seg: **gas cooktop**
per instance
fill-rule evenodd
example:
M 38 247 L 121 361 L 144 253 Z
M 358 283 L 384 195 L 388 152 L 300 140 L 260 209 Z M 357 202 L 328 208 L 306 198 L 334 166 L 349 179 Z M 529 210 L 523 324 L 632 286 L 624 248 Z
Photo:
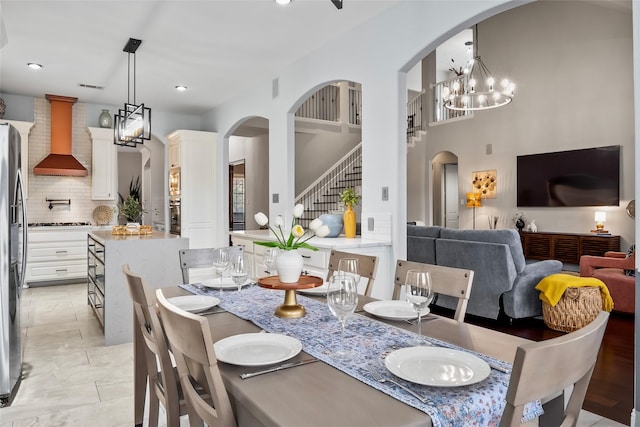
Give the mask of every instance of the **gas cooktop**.
M 28 223 L 29 228 L 30 227 L 37 227 L 58 226 L 88 226 L 93 225 L 89 222 L 39 222 L 37 223 Z

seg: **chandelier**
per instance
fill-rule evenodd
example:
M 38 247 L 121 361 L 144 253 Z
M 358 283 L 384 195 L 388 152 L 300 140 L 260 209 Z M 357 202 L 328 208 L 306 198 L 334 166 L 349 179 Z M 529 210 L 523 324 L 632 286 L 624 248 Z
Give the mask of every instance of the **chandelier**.
M 114 124 L 114 144 L 122 146 L 134 147 L 138 144 L 143 144 L 145 140 L 151 140 L 151 109 L 144 106 L 144 104 L 136 104 L 136 60 L 135 55 L 137 48 L 141 45 L 141 40 L 130 38 L 124 48 L 123 51 L 128 53 L 128 68 L 127 99 L 123 109 L 120 109 L 115 117 Z M 133 69 L 133 103 L 130 102 L 132 74 Z M 131 61 L 133 55 L 133 68 Z
M 443 88 L 442 94 L 445 108 L 458 111 L 474 111 L 491 109 L 507 105 L 511 102 L 514 96 L 515 84 L 507 79 L 502 79 L 498 88 L 495 79 L 491 74 L 488 68 L 482 60 L 478 52 L 478 30 L 477 25 L 474 27 L 475 33 L 474 56 L 467 63 L 460 78 L 453 81 L 450 85 Z

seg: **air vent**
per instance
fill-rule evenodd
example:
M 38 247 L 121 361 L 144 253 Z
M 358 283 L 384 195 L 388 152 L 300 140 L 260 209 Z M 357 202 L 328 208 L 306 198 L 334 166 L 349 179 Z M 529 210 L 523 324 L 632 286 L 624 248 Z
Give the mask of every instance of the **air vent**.
M 81 83 L 80 82 L 79 86 L 91 89 L 103 90 L 105 88 L 102 86 L 94 85 Z

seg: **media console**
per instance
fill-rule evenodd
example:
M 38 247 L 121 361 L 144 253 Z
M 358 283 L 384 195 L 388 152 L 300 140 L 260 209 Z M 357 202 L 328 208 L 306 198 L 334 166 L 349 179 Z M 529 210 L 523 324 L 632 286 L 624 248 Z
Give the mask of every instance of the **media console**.
M 620 235 L 615 235 L 607 236 L 592 234 L 552 233 L 522 231 L 520 234 L 525 258 L 542 260 L 553 259 L 566 263 L 579 264 L 580 256 L 587 255 L 603 256 L 606 251 L 620 251 Z

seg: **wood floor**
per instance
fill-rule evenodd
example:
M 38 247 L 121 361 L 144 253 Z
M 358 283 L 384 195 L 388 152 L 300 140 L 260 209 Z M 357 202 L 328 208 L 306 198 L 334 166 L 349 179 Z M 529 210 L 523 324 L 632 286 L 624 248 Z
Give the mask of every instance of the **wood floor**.
M 634 319 L 632 315 L 619 314 L 615 312 L 611 314 L 595 368 L 584 403 L 583 409 L 626 425 L 630 425 L 630 415 L 633 408 L 634 382 Z M 489 328 L 536 341 L 546 340 L 564 334 L 547 328 L 542 319 L 533 318 L 515 321 L 511 325 L 506 321 L 494 321 L 467 315 L 466 322 L 483 326 Z M 432 306 L 434 312 L 441 309 Z

